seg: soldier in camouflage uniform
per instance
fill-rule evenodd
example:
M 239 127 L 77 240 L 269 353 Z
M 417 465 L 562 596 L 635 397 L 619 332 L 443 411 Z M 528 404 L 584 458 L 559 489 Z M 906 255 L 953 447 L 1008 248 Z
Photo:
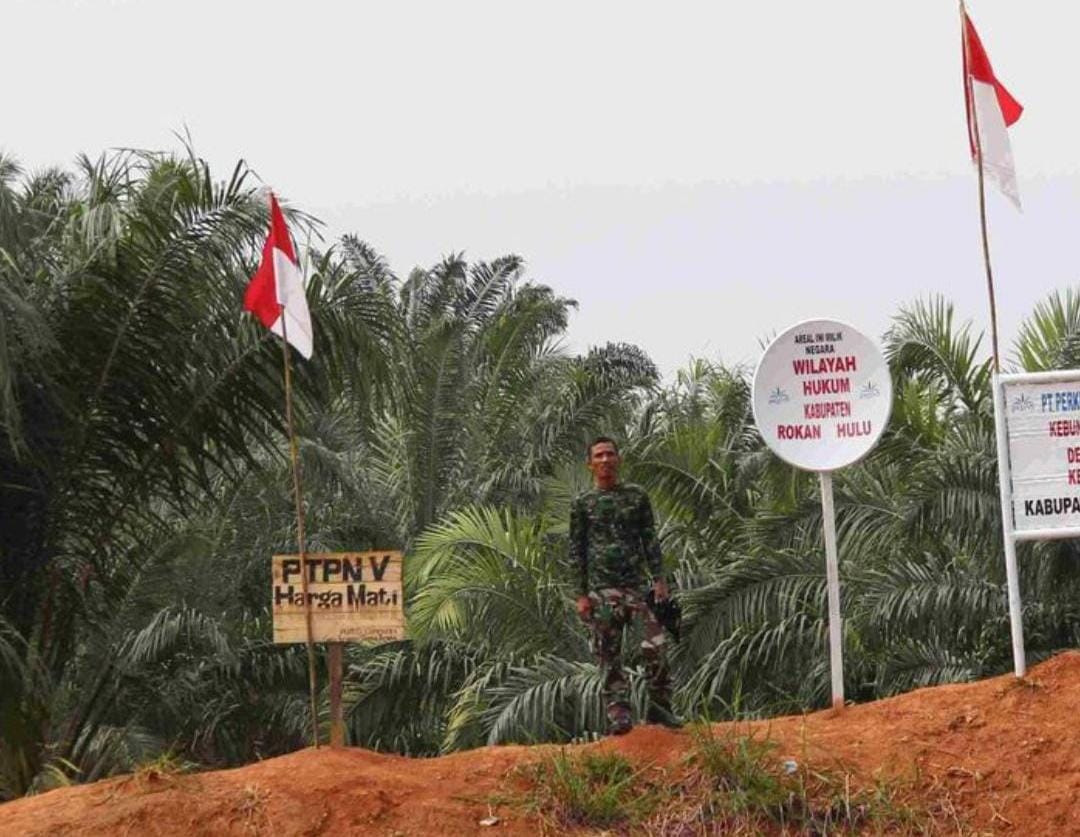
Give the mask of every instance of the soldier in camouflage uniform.
M 614 734 L 626 733 L 632 726 L 628 684 L 623 671 L 621 649 L 623 629 L 637 615 L 644 621 L 643 653 L 650 695 L 648 720 L 677 726 L 670 704 L 670 680 L 664 648 L 666 633 L 644 601 L 650 578 L 656 602 L 664 601 L 670 593 L 661 573 L 661 554 L 649 497 L 640 486 L 618 483 L 619 452 L 613 440 L 600 436 L 589 445 L 587 465 L 593 474 L 594 488 L 575 499 L 571 508 L 570 535 L 571 558 L 580 569 L 580 594 L 576 604 L 579 615 L 591 628 L 593 645 L 603 677 L 609 729 Z

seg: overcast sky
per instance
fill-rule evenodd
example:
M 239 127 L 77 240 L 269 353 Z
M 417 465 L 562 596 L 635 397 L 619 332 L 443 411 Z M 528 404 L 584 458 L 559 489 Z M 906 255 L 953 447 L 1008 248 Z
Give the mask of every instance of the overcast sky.
M 0 52 L 0 148 L 30 168 L 69 163 L 76 154 L 120 146 L 173 148 L 184 125 L 221 176 L 242 156 L 289 201 L 325 220 L 327 237 L 353 231 L 383 252 L 399 275 L 458 249 L 477 260 L 515 251 L 527 259 L 532 277 L 581 302 L 569 332 L 572 349 L 617 339 L 640 344 L 668 374 L 693 355 L 754 363 L 761 339 L 807 317 L 837 317 L 878 335 L 898 304 L 941 291 L 981 327 L 988 317 L 978 229 L 976 182 L 965 146 L 958 9 L 952 0 L 807 0 L 676 2 L 326 2 L 0 0 L 4 44 Z M 1025 212 L 1020 216 L 996 193 L 988 198 L 1004 340 L 1037 300 L 1080 279 L 1080 102 L 1076 97 L 1080 4 L 1063 0 L 971 0 L 969 8 L 998 74 L 1027 109 L 1011 132 Z

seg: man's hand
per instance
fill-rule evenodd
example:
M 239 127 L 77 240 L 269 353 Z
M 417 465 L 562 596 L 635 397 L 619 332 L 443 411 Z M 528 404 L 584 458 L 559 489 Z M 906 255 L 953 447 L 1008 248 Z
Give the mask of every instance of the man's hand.
M 591 613 L 592 607 L 592 603 L 590 599 L 587 595 L 582 595 L 577 598 L 576 603 L 576 609 L 579 617 L 583 620 L 587 620 Z
M 658 578 L 654 580 L 653 586 L 654 600 L 657 602 L 662 602 L 668 599 L 669 595 L 669 589 L 666 581 L 662 578 Z

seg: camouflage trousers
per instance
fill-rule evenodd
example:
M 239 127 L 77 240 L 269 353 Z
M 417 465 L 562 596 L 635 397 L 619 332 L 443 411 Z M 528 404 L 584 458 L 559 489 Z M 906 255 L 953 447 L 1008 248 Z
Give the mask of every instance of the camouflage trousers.
M 651 704 L 666 709 L 670 708 L 670 676 L 665 653 L 666 633 L 646 604 L 643 596 L 636 591 L 610 588 L 589 593 L 592 609 L 586 621 L 590 628 L 592 645 L 603 679 L 603 690 L 608 720 L 613 723 L 629 721 L 631 708 L 629 687 L 623 667 L 622 644 L 624 629 L 637 616 L 643 620 L 644 636 L 641 647 Z

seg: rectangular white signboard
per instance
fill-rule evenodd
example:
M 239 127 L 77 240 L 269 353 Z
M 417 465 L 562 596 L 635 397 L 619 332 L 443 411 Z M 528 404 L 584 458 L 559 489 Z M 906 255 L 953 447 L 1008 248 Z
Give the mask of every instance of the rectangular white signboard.
M 1006 415 L 1013 515 L 1016 532 L 1053 529 L 1080 529 L 1080 380 L 1033 383 L 1006 380 L 1002 381 Z
M 358 553 L 308 553 L 306 558 L 307 576 L 307 597 L 312 613 L 313 642 L 382 642 L 403 639 L 405 631 L 402 584 L 402 554 L 394 550 Z M 272 605 L 274 642 L 281 644 L 307 641 L 300 555 L 279 555 L 272 558 Z
M 1018 541 L 1080 538 L 1080 369 L 1010 374 L 995 373 L 992 379 L 1009 612 L 1016 677 L 1023 677 L 1026 671 L 1021 600 L 1016 546 Z

